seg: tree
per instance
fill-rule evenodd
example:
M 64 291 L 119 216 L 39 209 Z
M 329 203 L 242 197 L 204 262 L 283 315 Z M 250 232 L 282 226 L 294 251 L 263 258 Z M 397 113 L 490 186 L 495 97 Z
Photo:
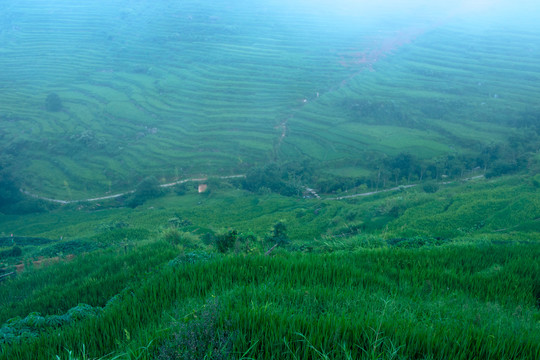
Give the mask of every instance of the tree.
M 288 244 L 290 241 L 287 234 L 287 229 L 286 224 L 282 221 L 277 221 L 273 226 L 270 235 L 267 237 L 268 241 L 278 245 L 278 246 L 282 246 Z
M 12 176 L 7 172 L 0 169 L 0 208 L 5 208 L 10 207 L 22 199 L 22 195 L 17 186 Z
M 417 167 L 417 161 L 415 157 L 411 154 L 402 152 L 387 161 L 387 167 L 391 169 L 395 181 L 397 186 L 399 180 L 401 176 L 406 176 L 409 183 L 414 174 Z
M 137 185 L 135 190 L 132 194 L 127 201 L 127 205 L 134 208 L 142 204 L 146 201 L 152 198 L 156 198 L 162 194 L 162 190 L 157 179 L 152 176 L 144 179 Z
M 47 111 L 53 112 L 57 112 L 61 110 L 63 106 L 62 107 L 62 102 L 58 94 L 54 93 L 51 93 L 46 97 L 45 102 L 45 107 Z
M 238 231 L 233 229 L 223 233 L 219 234 L 217 234 L 215 238 L 216 246 L 219 252 L 221 253 L 225 253 L 227 252 L 234 247 L 235 244 L 238 236 Z

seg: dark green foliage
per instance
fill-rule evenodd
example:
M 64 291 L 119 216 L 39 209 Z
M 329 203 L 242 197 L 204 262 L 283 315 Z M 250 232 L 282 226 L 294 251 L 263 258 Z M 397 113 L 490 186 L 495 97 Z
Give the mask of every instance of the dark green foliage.
M 428 182 L 423 185 L 422 188 L 426 193 L 434 193 L 438 191 L 439 190 L 439 186 L 437 183 L 433 182 Z
M 508 120 L 510 126 L 514 126 L 520 128 L 524 128 L 528 131 L 533 132 L 540 135 L 540 111 L 537 109 L 529 109 L 531 110 L 522 112 L 519 116 L 514 117 Z
M 53 206 L 44 202 L 43 200 L 36 199 L 26 195 L 21 192 L 17 183 L 17 181 L 8 170 L 4 169 L 0 165 L 0 212 L 19 215 L 43 212 L 52 208 Z
M 418 236 L 413 238 L 396 238 L 387 240 L 388 245 L 397 247 L 410 248 L 417 248 L 425 246 L 439 246 L 451 242 L 447 239 L 437 238 L 426 238 Z
M 24 196 L 21 201 L 14 204 L 9 209 L 9 213 L 19 215 L 38 213 L 46 212 L 55 208 L 55 205 L 39 199 L 35 199 L 30 197 Z
M 392 174 L 397 185 L 398 181 L 404 178 L 410 181 L 411 177 L 415 171 L 417 166 L 417 161 L 414 156 L 408 153 L 400 153 L 394 157 L 387 160 L 387 166 L 392 170 Z
M 19 246 L 13 246 L 11 249 L 0 251 L 0 260 L 11 257 L 18 257 L 22 256 L 23 251 L 22 250 Z
M 237 248 L 238 251 L 246 253 L 249 253 L 254 250 L 258 242 L 258 239 L 256 235 L 251 232 L 247 232 L 249 233 L 241 233 L 238 235 Z
M 499 160 L 495 162 L 494 162 L 488 171 L 486 172 L 485 177 L 488 178 L 509 174 L 515 172 L 520 169 L 517 163 L 511 163 L 503 160 Z
M 233 337 L 231 333 L 226 327 L 221 324 L 219 319 L 221 310 L 217 301 L 213 300 L 206 303 L 201 311 L 197 312 L 193 319 L 186 322 L 182 319 L 172 324 L 173 330 L 173 334 L 171 338 L 164 342 L 159 349 L 158 360 L 197 360 L 204 359 L 221 360 L 230 359 L 233 342 L 232 344 Z
M 93 241 L 80 239 L 76 240 L 70 240 L 58 242 L 52 245 L 43 248 L 36 252 L 34 256 L 52 257 L 60 255 L 74 254 L 78 254 L 86 252 L 90 252 L 105 247 L 104 244 Z
M 12 256 L 17 257 L 22 255 L 22 250 L 19 246 L 15 246 L 11 249 L 12 255 Z
M 48 244 L 54 241 L 54 240 L 48 238 L 38 237 L 29 237 L 16 236 L 12 237 L 0 237 L 0 246 L 9 246 L 15 244 L 22 246 L 32 245 L 36 246 Z
M 106 228 L 98 234 L 92 237 L 92 240 L 105 244 L 112 244 L 121 242 L 126 241 L 143 240 L 149 238 L 151 233 L 148 229 L 135 227 L 124 227 Z
M 540 188 L 540 174 L 536 174 L 532 179 L 531 181 L 534 187 L 539 188 Z
M 14 206 L 18 202 L 22 199 L 22 195 L 14 179 L 8 171 L 0 168 L 0 211 L 4 211 L 4 210 Z
M 50 315 L 42 316 L 36 312 L 31 313 L 24 318 L 17 317 L 9 320 L 0 328 L 0 346 L 14 343 L 19 344 L 26 340 L 38 337 L 40 333 L 44 332 L 52 328 L 56 329 L 62 326 L 82 320 L 88 317 L 95 317 L 99 315 L 103 309 L 99 307 L 95 307 L 85 304 L 78 304 L 77 306 L 70 309 L 65 314 L 59 315 Z
M 273 244 L 277 244 L 280 246 L 288 245 L 287 244 L 291 242 L 287 234 L 287 228 L 286 224 L 282 221 L 278 221 L 273 225 L 270 233 L 266 237 L 266 241 Z
M 238 233 L 237 231 L 233 229 L 223 233 L 217 234 L 215 237 L 216 246 L 217 248 L 220 253 L 225 253 L 232 249 L 235 245 L 236 241 L 237 241 Z
M 164 231 L 163 236 L 164 240 L 174 245 L 181 245 L 187 248 L 193 248 L 197 247 L 197 244 L 199 240 L 195 234 L 188 232 L 181 231 L 175 228 L 169 228 Z
M 155 177 L 151 176 L 144 179 L 137 185 L 135 190 L 131 196 L 126 200 L 126 204 L 130 207 L 134 208 L 142 204 L 146 201 L 158 197 L 163 194 L 163 192 L 160 186 L 158 181 Z
M 322 177 L 317 180 L 316 187 L 320 193 L 324 194 L 337 193 L 351 189 L 363 183 L 361 178 L 355 179 L 346 177 L 334 176 L 328 177 Z
M 184 195 L 189 191 L 193 190 L 194 188 L 193 184 L 188 184 L 187 182 L 183 182 L 174 186 L 174 191 L 178 196 Z
M 54 112 L 58 112 L 62 110 L 63 105 L 59 95 L 55 93 L 51 93 L 49 94 L 48 94 L 45 100 L 45 108 L 47 111 Z
M 253 192 L 260 192 L 271 191 L 286 196 L 296 196 L 301 194 L 303 190 L 299 178 L 293 169 L 291 169 L 286 165 L 281 166 L 276 163 L 270 163 L 264 166 L 252 168 L 247 174 L 243 184 L 244 188 Z

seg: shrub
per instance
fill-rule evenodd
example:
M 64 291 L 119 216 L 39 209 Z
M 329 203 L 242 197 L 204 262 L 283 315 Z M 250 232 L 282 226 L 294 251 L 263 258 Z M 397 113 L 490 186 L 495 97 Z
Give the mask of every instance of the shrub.
M 422 188 L 423 188 L 424 192 L 429 193 L 434 193 L 438 191 L 439 190 L 439 186 L 437 183 L 431 182 L 427 182 L 429 183 L 424 184 Z
M 12 256 L 17 257 L 22 255 L 22 249 L 18 246 L 14 246 L 11 250 Z
M 257 239 L 256 235 L 251 232 L 250 232 L 246 234 L 239 234 L 238 237 L 237 242 L 238 246 L 238 250 L 246 253 L 250 253 L 256 249 Z
M 175 228 L 169 228 L 163 232 L 163 238 L 168 242 L 174 245 L 181 245 L 187 248 L 196 248 L 199 238 L 195 234 L 188 232 L 184 232 L 179 230 Z
M 487 178 L 491 178 L 508 174 L 513 173 L 519 170 L 517 163 L 507 162 L 506 162 L 502 160 L 498 160 L 493 164 L 491 169 L 490 170 L 486 172 L 485 177 Z
M 217 234 L 215 238 L 217 250 L 221 253 L 225 253 L 227 252 L 234 247 L 235 243 L 237 239 L 238 233 L 237 231 L 233 229 L 226 232 L 225 233 Z
M 539 188 L 540 188 L 540 174 L 535 175 L 532 179 L 532 183 L 534 187 Z
M 176 194 L 180 196 L 183 195 L 184 195 L 189 191 L 193 189 L 193 186 L 190 186 L 186 183 L 188 182 L 183 182 L 176 185 L 175 185 L 173 189 Z
M 4 170 L 0 168 L 0 209 L 5 208 L 9 208 L 20 201 L 23 198 L 16 183 L 11 174 Z
M 144 179 L 137 185 L 135 190 L 131 196 L 127 200 L 127 206 L 134 208 L 142 204 L 146 201 L 150 199 L 155 198 L 159 196 L 163 193 L 158 181 L 155 177 L 151 176 Z
M 18 246 L 13 246 L 11 249 L 0 251 L 0 259 L 4 259 L 12 257 L 20 257 L 22 254 L 22 249 Z
M 266 236 L 266 240 L 271 243 L 276 244 L 278 244 L 278 246 L 283 246 L 289 243 L 290 241 L 287 234 L 287 229 L 286 224 L 282 221 L 277 221 L 273 226 L 269 235 Z
M 45 107 L 47 111 L 53 112 L 57 112 L 61 110 L 63 106 L 62 107 L 62 102 L 58 94 L 54 93 L 51 93 L 46 97 L 45 102 Z
M 219 322 L 219 314 L 220 310 L 217 301 L 213 300 L 206 303 L 201 311 L 190 322 L 178 322 L 172 325 L 175 329 L 173 336 L 169 339 L 160 347 L 158 360 L 174 360 L 229 359 L 232 351 L 232 333 L 223 329 Z

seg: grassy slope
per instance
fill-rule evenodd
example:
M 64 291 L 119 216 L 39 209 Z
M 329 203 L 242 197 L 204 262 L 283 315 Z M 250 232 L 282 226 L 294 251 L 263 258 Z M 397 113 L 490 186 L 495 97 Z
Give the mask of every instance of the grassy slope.
M 533 260 L 538 250 L 538 243 L 506 246 L 475 243 L 471 245 L 454 245 L 416 249 L 367 249 L 329 254 L 292 254 L 280 251 L 275 257 L 251 256 L 219 257 L 209 261 L 181 255 L 177 264 L 154 268 L 136 285 L 132 283 L 113 303 L 96 303 L 105 307 L 102 313 L 54 331 L 55 336 L 45 333 L 34 341 L 0 348 L 0 357 L 25 359 L 46 358 L 59 354 L 67 356 L 66 348 L 89 358 L 125 348 L 122 359 L 154 359 L 164 338 L 176 331 L 180 334 L 173 344 L 185 354 L 194 353 L 193 346 L 202 346 L 198 354 L 216 350 L 232 340 L 231 356 L 245 354 L 258 359 L 286 359 L 307 358 L 323 351 L 331 359 L 369 358 L 392 358 L 393 353 L 402 358 L 506 358 L 527 359 L 539 356 L 538 262 Z M 141 269 L 150 268 L 151 256 L 145 261 L 144 253 L 154 255 L 156 250 L 172 255 L 172 247 L 160 242 L 131 249 L 129 255 L 97 254 L 92 258 L 76 260 L 74 264 L 60 264 L 46 272 L 65 271 L 79 263 L 88 265 L 95 261 L 105 260 L 110 266 L 137 259 Z M 105 269 L 101 278 L 86 278 L 82 272 L 75 273 L 83 287 L 79 299 L 86 301 L 109 288 L 101 285 L 111 280 L 113 273 Z M 25 282 L 40 284 L 36 274 L 29 273 L 10 285 L 24 286 Z M 234 337 L 211 337 L 212 344 L 204 334 L 214 331 L 234 331 Z M 129 284 L 129 268 L 114 276 Z M 220 306 L 206 315 L 204 310 L 216 301 Z M 54 291 L 54 279 L 45 290 Z
M 105 243 L 127 239 L 133 241 L 157 236 L 170 227 L 170 220 L 174 218 L 189 221 L 182 230 L 201 234 L 233 228 L 245 233 L 250 232 L 262 238 L 276 221 L 282 220 L 287 223 L 290 238 L 295 242 L 309 244 L 313 242 L 327 241 L 334 236 L 351 233 L 351 228 L 358 228 L 361 234 L 381 236 L 385 239 L 416 236 L 452 239 L 469 238 L 532 239 L 540 233 L 538 218 L 540 218 L 538 189 L 532 185 L 530 179 L 520 176 L 503 178 L 441 185 L 440 190 L 433 194 L 425 193 L 420 187 L 343 200 L 296 199 L 275 195 L 259 195 L 225 186 L 215 189 L 208 195 L 200 195 L 193 190 L 182 196 L 171 193 L 163 197 L 149 201 L 135 209 L 123 208 L 106 208 L 96 205 L 68 205 L 48 213 L 19 216 L 0 216 L 0 225 L 4 236 L 40 236 L 67 241 L 83 239 Z
M 65 197 L 79 197 L 115 189 L 125 190 L 126 186 L 149 174 L 165 179 L 201 173 L 217 174 L 242 169 L 242 164 L 266 161 L 280 132 L 275 126 L 307 95 L 343 76 L 348 72 L 339 68 L 332 54 L 325 53 L 328 42 L 337 40 L 332 35 L 314 50 L 305 33 L 290 40 L 282 24 L 290 20 L 287 14 L 279 13 L 275 23 L 259 21 L 264 16 L 257 7 L 208 9 L 195 2 L 166 10 L 170 16 L 163 17 L 160 8 L 135 7 L 129 10 L 105 5 L 98 14 L 93 7 L 69 8 L 62 4 L 41 4 L 30 8 L 23 2 L 9 10 L 25 13 L 11 24 L 14 30 L 4 35 L 9 40 L 2 66 L 9 68 L 10 83 L 2 100 L 2 116 L 8 120 L 3 145 L 15 159 L 12 172 L 25 176 L 25 186 L 41 193 Z M 64 109 L 58 113 L 44 112 L 44 100 L 47 94 L 54 91 L 63 99 Z M 87 45 L 75 47 L 73 35 L 64 38 L 62 34 L 77 34 L 81 28 L 89 32 L 78 39 Z M 47 53 L 32 70 L 23 65 L 43 52 Z M 56 21 L 38 14 L 54 11 Z M 297 26 L 312 27 L 308 21 Z M 35 30 L 51 29 L 44 33 Z M 329 71 L 317 71 L 321 67 Z
M 413 43 L 393 47 L 373 65 L 374 72 L 354 63 L 356 52 L 381 48 L 381 41 L 357 37 L 343 38 L 338 29 L 325 35 L 315 47 L 309 28 L 318 24 L 275 9 L 274 23 L 259 21 L 267 16 L 260 8 L 241 5 L 219 10 L 201 8 L 198 3 L 168 4 L 167 16 L 142 4 L 123 9 L 103 7 L 108 16 L 101 16 L 89 8 L 67 8 L 60 2 L 39 7 L 21 0 L 7 9 L 18 16 L 7 17 L 2 61 L 5 92 L 1 101 L 1 145 L 14 160 L 11 171 L 26 177 L 25 187 L 58 198 L 79 198 L 130 189 L 139 178 L 153 173 L 162 181 L 204 173 L 231 173 L 273 158 L 282 130 L 279 125 L 286 121 L 287 135 L 276 153 L 284 159 L 303 157 L 314 158 L 324 172 L 354 176 L 367 174 L 364 160 L 409 151 L 422 159 L 463 151 L 503 139 L 510 130 L 498 124 L 531 108 L 539 86 L 535 47 L 524 52 L 516 38 L 533 43 L 534 34 L 492 33 L 466 37 L 461 27 L 443 27 L 418 37 Z M 66 255 L 77 242 L 76 254 L 104 245 L 109 248 L 0 283 L 1 321 L 35 311 L 48 315 L 65 312 L 82 301 L 99 307 L 126 286 L 134 295 L 105 310 L 104 315 L 59 329 L 60 337 L 44 336 L 19 348 L 1 349 L 0 357 L 12 352 L 35 358 L 35 349 L 66 355 L 66 348 L 97 355 L 129 349 L 151 358 L 143 349 L 153 338 L 158 345 L 169 331 L 168 314 L 176 307 L 181 314 L 197 314 L 206 301 L 216 295 L 222 305 L 218 329 L 228 320 L 239 333 L 233 350 L 258 358 L 304 358 L 342 343 L 346 350 L 334 349 L 330 357 L 346 358 L 345 350 L 361 357 L 360 346 L 388 356 L 394 346 L 401 356 L 420 358 L 538 357 L 538 248 L 540 208 L 538 191 L 527 177 L 513 177 L 442 186 L 434 195 L 415 189 L 341 201 L 287 198 L 275 195 L 256 195 L 230 188 L 213 190 L 209 196 L 170 194 L 133 209 L 101 209 L 97 205 L 65 206 L 48 213 L 14 217 L 0 214 L 1 233 L 64 239 L 47 246 L 22 246 L 24 256 Z M 277 220 L 285 220 L 295 249 L 313 249 L 324 254 L 307 255 L 279 253 L 276 258 L 232 256 L 174 271 L 161 266 L 184 250 L 161 241 L 172 217 L 191 221 L 180 230 L 198 234 L 230 227 L 263 237 Z M 393 249 L 391 240 L 404 237 L 413 246 L 434 236 L 459 242 L 438 248 Z M 64 110 L 58 114 L 43 111 L 45 96 L 53 90 L 64 100 Z M 195 316 L 179 318 L 195 326 Z M 39 57 L 38 66 L 22 66 Z M 463 43 L 471 44 L 465 56 L 461 50 Z M 81 26 L 90 31 L 84 35 L 76 31 Z M 259 253 L 269 245 L 257 243 Z M 491 245 L 499 241 L 516 246 Z M 389 120 L 402 119 L 400 127 Z M 73 275 L 68 281 L 57 274 Z
M 420 158 L 431 158 L 451 153 L 470 153 L 483 144 L 495 143 L 507 138 L 509 130 L 504 125 L 506 121 L 534 108 L 539 67 L 534 64 L 532 54 L 515 48 L 513 37 L 521 38 L 521 33 L 506 33 L 502 41 L 499 33 L 465 35 L 460 28 L 439 28 L 420 36 L 411 43 L 398 48 L 373 65 L 374 72 L 365 69 L 354 76 L 339 88 L 325 94 L 314 102 L 305 106 L 289 123 L 290 135 L 286 139 L 286 153 L 300 153 L 327 163 L 331 168 L 336 160 L 347 159 L 351 162 L 372 157 L 372 152 L 391 156 L 404 151 L 409 152 Z M 463 52 L 463 43 L 469 44 L 467 50 Z
M 1 143 L 12 173 L 24 179 L 23 187 L 38 193 L 70 200 L 128 190 L 144 176 L 154 175 L 162 181 L 202 174 L 245 172 L 247 167 L 274 159 L 313 158 L 322 172 L 354 176 L 367 173 L 367 161 L 407 151 L 425 160 L 450 153 L 468 153 L 482 145 L 500 141 L 509 131 L 500 124 L 531 109 L 539 85 L 535 48 L 522 49 L 514 44 L 534 40 L 534 34 L 512 32 L 471 34 L 467 26 L 442 26 L 414 37 L 385 28 L 375 36 L 372 29 L 323 24 L 317 17 L 302 16 L 290 9 L 237 4 L 226 7 L 187 3 L 148 7 L 142 3 L 126 9 L 107 3 L 97 12 L 91 5 L 31 4 L 23 1 L 4 9 L 13 16 L 6 17 L 3 55 L 0 65 L 11 70 L 3 74 L 4 91 L 0 105 L 0 116 L 3 120 Z M 64 105 L 62 112 L 46 112 L 43 101 L 49 92 L 59 93 Z M 313 29 L 326 26 L 326 30 L 313 37 Z M 288 134 L 280 146 L 283 123 Z M 462 48 L 463 43 L 470 44 L 465 53 Z M 358 61 L 367 54 L 367 63 Z

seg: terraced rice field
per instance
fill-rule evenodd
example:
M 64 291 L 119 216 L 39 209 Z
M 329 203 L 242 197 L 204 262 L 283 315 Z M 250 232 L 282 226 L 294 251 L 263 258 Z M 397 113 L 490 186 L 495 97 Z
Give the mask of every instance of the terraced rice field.
M 128 190 L 145 176 L 154 175 L 163 183 L 194 176 L 244 173 L 248 167 L 278 159 L 312 158 L 327 172 L 356 175 L 368 172 L 368 163 L 390 154 L 408 151 L 421 158 L 432 158 L 446 153 L 471 151 L 479 143 L 491 143 L 506 134 L 505 121 L 521 112 L 529 110 L 539 89 L 538 35 L 530 32 L 488 32 L 472 35 L 466 24 L 426 25 L 417 30 L 405 24 L 335 22 L 278 3 L 258 4 L 247 2 L 201 4 L 197 1 L 150 3 L 129 1 L 99 4 L 63 1 L 47 2 L 21 1 L 0 5 L 0 66 L 5 69 L 0 76 L 0 147 L 13 173 L 24 180 L 24 188 L 44 196 L 73 199 L 104 195 Z M 64 107 L 58 113 L 45 110 L 45 98 L 52 92 L 59 94 Z

